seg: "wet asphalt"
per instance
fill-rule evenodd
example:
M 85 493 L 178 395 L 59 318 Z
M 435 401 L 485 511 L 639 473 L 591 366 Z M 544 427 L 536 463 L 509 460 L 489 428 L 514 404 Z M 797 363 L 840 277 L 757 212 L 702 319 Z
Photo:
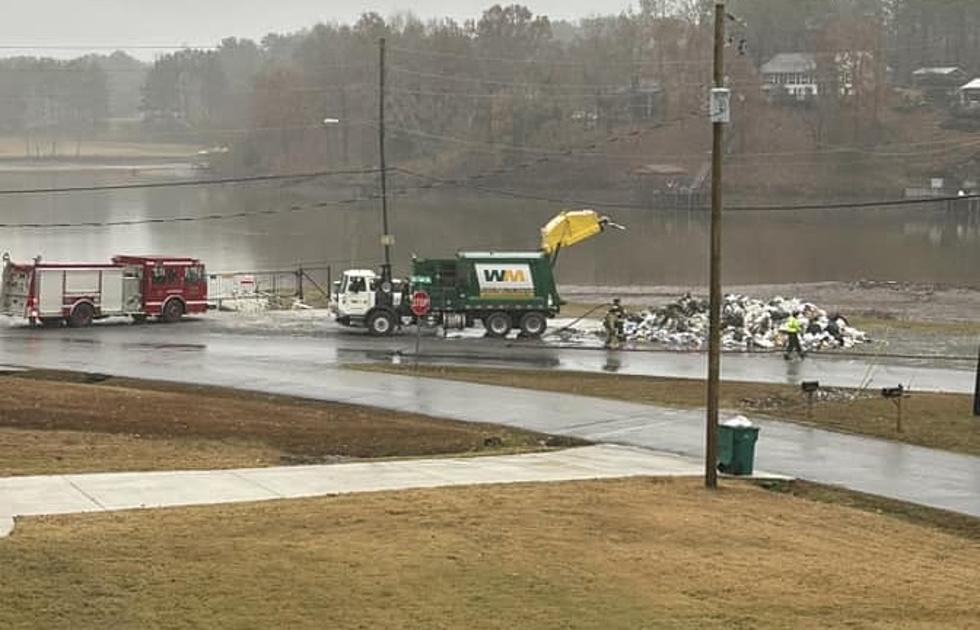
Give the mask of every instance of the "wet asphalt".
M 698 457 L 703 457 L 703 413 L 583 397 L 345 370 L 341 365 L 369 360 L 390 361 L 393 353 L 401 351 L 408 362 L 416 340 L 409 335 L 379 341 L 326 323 L 310 332 L 265 334 L 260 330 L 229 330 L 220 316 L 172 325 L 106 324 L 83 330 L 0 328 L 0 363 L 8 366 L 74 370 L 231 387 L 397 409 L 469 421 L 491 422 Z M 980 516 L 980 458 L 768 420 L 759 422 L 762 427 L 756 464 L 765 470 L 949 510 Z M 443 340 L 428 337 L 422 341 L 422 361 L 699 377 L 703 377 L 704 356 L 559 349 L 477 339 Z M 728 356 L 723 361 L 725 379 L 786 382 L 815 378 L 829 385 L 890 386 L 909 382 L 918 390 L 972 391 L 975 376 L 971 370 L 871 363 L 867 360 L 813 358 L 798 364 L 773 356 Z
M 157 357 L 195 353 L 218 362 L 223 355 L 239 356 L 258 344 L 268 353 L 322 365 L 371 362 L 390 362 L 395 355 L 414 362 L 416 338 L 412 328 L 397 336 L 379 339 L 319 318 L 306 322 L 298 329 L 263 327 L 263 321 L 243 319 L 233 314 L 217 313 L 173 325 L 151 324 L 137 326 L 124 319 L 103 322 L 89 329 L 31 329 L 20 326 L 0 326 L 0 363 L 30 365 L 39 359 L 47 364 L 65 362 L 65 369 L 85 369 L 86 356 L 97 355 L 100 361 L 124 368 L 134 361 L 150 361 Z M 896 359 L 875 356 L 873 351 L 861 356 L 812 354 L 805 360 L 786 361 L 777 353 L 757 354 L 725 353 L 722 363 L 723 379 L 794 384 L 814 380 L 831 387 L 894 387 L 900 384 L 914 391 L 938 391 L 970 394 L 974 391 L 976 363 L 974 359 L 945 361 Z M 425 364 L 446 364 L 537 369 L 550 369 L 703 379 L 707 369 L 705 353 L 649 351 L 610 351 L 594 347 L 561 347 L 540 342 L 478 338 L 442 339 L 430 330 L 421 339 L 419 362 Z

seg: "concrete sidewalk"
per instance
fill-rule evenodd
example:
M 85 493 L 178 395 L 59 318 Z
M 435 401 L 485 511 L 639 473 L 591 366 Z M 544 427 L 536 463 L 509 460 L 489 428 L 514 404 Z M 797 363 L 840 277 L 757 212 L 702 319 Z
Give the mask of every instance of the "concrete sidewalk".
M 640 476 L 697 476 L 703 474 L 702 464 L 693 459 L 636 448 L 610 445 L 600 445 L 549 452 L 502 456 L 363 462 L 344 464 L 204 471 L 85 474 L 0 478 L 0 538 L 13 530 L 14 517 L 244 502 L 390 490 L 504 483 L 569 481 Z

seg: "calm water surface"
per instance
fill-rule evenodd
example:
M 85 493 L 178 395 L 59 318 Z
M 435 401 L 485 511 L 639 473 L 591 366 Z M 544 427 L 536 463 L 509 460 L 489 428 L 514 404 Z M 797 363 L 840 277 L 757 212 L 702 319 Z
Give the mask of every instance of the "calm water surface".
M 735 284 L 853 280 L 861 278 L 980 285 L 980 213 L 952 212 L 934 205 L 908 208 L 788 213 L 758 212 L 731 214 L 725 219 L 724 250 L 725 282 Z M 199 256 L 215 271 L 291 268 L 301 262 L 329 262 L 339 267 L 376 264 L 379 257 L 380 207 L 378 201 L 227 220 L 125 226 L 39 229 L 0 227 L 0 248 L 20 260 L 40 254 L 47 260 L 104 260 L 117 253 L 163 253 Z M 261 184 L 10 196 L 0 197 L 0 223 L 52 223 L 182 217 L 264 210 L 359 195 L 352 189 L 339 184 L 329 188 L 265 183 Z M 558 269 L 561 282 L 580 284 L 704 284 L 707 271 L 707 217 L 702 213 L 611 210 L 607 212 L 630 229 L 625 232 L 611 232 L 562 253 Z M 397 270 L 403 273 L 413 252 L 423 256 L 450 255 L 458 249 L 531 249 L 537 246 L 538 230 L 558 209 L 552 204 L 430 191 L 423 195 L 393 197 L 390 215 L 396 242 L 393 252 Z M 189 168 L 157 168 L 136 172 L 0 171 L 0 189 L 117 183 L 133 177 L 162 181 L 194 177 Z

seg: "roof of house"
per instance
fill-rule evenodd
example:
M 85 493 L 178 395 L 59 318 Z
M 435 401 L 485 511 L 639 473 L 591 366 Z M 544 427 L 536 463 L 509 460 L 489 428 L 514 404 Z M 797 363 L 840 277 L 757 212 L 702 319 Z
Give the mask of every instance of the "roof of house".
M 963 71 L 959 66 L 947 66 L 945 67 L 921 67 L 913 72 L 913 76 L 940 75 L 949 75 L 957 73 L 962 73 Z
M 786 73 L 809 72 L 814 71 L 817 67 L 814 54 L 809 53 L 779 53 L 762 65 L 761 70 L 762 74 L 781 74 Z
M 964 85 L 959 88 L 959 90 L 980 90 L 980 78 L 977 78 Z

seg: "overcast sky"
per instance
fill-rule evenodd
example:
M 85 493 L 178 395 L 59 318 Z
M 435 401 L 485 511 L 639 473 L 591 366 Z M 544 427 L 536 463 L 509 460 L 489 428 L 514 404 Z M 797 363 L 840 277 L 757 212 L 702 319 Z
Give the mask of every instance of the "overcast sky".
M 448 16 L 458 20 L 474 17 L 493 4 L 491 0 L 37 0 L 2 0 L 3 9 L 0 21 L 0 56 L 19 54 L 41 54 L 60 57 L 71 57 L 88 52 L 94 47 L 210 45 L 229 35 L 257 39 L 270 32 L 287 32 L 310 26 L 319 21 L 352 21 L 362 12 L 373 10 L 386 16 L 409 9 L 423 19 Z M 617 0 L 599 5 L 585 0 L 528 0 L 524 4 L 537 14 L 545 14 L 554 19 L 575 19 L 595 14 L 600 7 L 602 13 L 616 13 L 630 5 L 628 0 Z M 157 50 L 131 50 L 131 54 L 151 60 Z M 51 46 L 80 47 L 72 50 L 41 50 Z

